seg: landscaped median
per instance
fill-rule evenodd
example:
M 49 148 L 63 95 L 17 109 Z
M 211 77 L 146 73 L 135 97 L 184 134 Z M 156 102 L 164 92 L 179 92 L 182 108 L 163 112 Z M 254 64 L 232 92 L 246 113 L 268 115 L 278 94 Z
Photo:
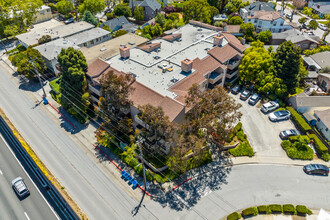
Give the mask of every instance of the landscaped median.
M 247 218 L 258 215 L 259 214 L 265 215 L 266 214 L 278 214 L 295 215 L 302 216 L 311 215 L 312 211 L 305 206 L 303 205 L 299 205 L 295 206 L 291 204 L 286 204 L 282 205 L 278 204 L 272 204 L 270 205 L 263 205 L 255 207 L 251 207 L 243 210 L 240 212 L 234 212 L 227 216 L 227 220 L 237 220 L 243 218 Z
M 27 143 L 23 137 L 14 126 L 11 122 L 6 116 L 2 109 L 0 107 L 0 115 L 5 121 L 10 128 L 17 139 L 38 167 L 50 182 L 55 186 L 57 190 L 66 201 L 71 207 L 76 214 L 81 218 L 79 219 L 88 219 L 85 213 L 83 213 L 79 206 L 78 206 L 65 189 L 56 178 L 48 169 L 38 157 L 33 150 Z

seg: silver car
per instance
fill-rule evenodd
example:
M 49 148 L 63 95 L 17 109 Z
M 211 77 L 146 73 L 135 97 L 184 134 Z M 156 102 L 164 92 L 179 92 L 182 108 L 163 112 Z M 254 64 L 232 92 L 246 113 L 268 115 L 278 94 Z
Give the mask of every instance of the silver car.
M 276 111 L 270 114 L 269 117 L 270 120 L 276 122 L 274 121 L 286 120 L 290 118 L 291 114 L 289 111 L 285 110 L 279 110 L 281 111 Z
M 272 111 L 278 108 L 279 108 L 279 104 L 277 102 L 271 101 L 269 102 L 268 102 L 262 105 L 261 110 L 262 112 L 267 113 Z
M 22 198 L 22 197 L 30 195 L 30 191 L 28 189 L 25 183 L 24 182 L 23 178 L 19 177 L 15 178 L 12 182 L 12 186 L 15 191 L 16 192 L 18 196 Z

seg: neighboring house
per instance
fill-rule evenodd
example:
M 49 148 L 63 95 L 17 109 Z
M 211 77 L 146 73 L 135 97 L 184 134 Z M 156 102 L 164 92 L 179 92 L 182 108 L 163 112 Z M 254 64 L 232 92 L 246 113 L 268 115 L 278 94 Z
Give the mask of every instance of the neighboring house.
M 269 30 L 273 33 L 276 33 L 285 31 L 297 27 L 295 24 L 291 23 L 287 23 L 283 17 L 282 17 L 280 12 L 274 11 L 268 11 L 262 10 L 260 11 L 252 11 L 251 13 L 244 17 L 244 22 L 247 23 L 251 22 L 255 27 L 256 32 L 266 31 Z
M 313 8 L 313 13 L 318 14 L 320 18 L 324 18 L 326 16 L 324 15 L 329 15 L 330 13 L 330 4 L 328 5 L 323 5 L 315 4 L 311 7 Z
M 330 107 L 329 109 L 320 111 L 318 110 L 314 111 L 314 116 L 316 117 L 317 121 L 316 126 L 318 129 L 323 135 L 327 140 L 328 141 L 330 141 Z
M 218 21 L 222 21 L 228 19 L 228 16 L 225 14 L 217 14 L 219 15 L 215 15 L 213 18 L 214 23 L 215 22 Z
M 58 75 L 60 71 L 56 68 L 57 63 L 58 65 L 57 57 L 60 53 L 62 49 L 65 49 L 71 47 L 78 49 L 79 47 L 74 43 L 63 38 L 59 38 L 59 39 L 40 45 L 34 48 L 35 49 L 36 49 L 40 52 L 42 56 L 45 61 L 47 68 L 53 72 L 57 75 Z
M 224 31 L 231 34 L 235 36 L 240 36 L 244 35 L 240 32 L 240 25 L 227 25 L 224 27 Z
M 43 5 L 42 5 L 40 9 L 39 8 L 35 15 L 34 22 L 34 23 L 38 23 L 46 21 L 51 19 L 52 17 L 52 15 L 51 8 L 47 6 Z
M 254 2 L 249 5 L 245 7 L 240 9 L 240 14 L 243 20 L 248 16 L 249 16 L 253 13 L 252 12 L 262 11 L 261 10 L 270 12 L 274 12 L 275 11 L 274 7 L 275 5 L 273 3 L 269 2 L 262 2 L 256 1 L 258 2 Z
M 157 13 L 161 11 L 161 4 L 156 0 L 151 0 L 135 1 L 131 0 L 129 1 L 129 5 L 134 15 L 134 11 L 135 7 L 143 7 L 144 11 L 144 20 L 147 21 L 153 19 L 157 14 Z M 167 0 L 165 5 L 166 5 L 167 4 Z
M 271 45 L 279 45 L 286 41 L 290 41 L 296 45 L 301 48 L 302 52 L 303 51 L 307 49 L 311 49 L 316 48 L 319 43 L 320 39 L 318 36 L 311 36 L 296 29 L 292 29 L 279 33 L 274 33 L 272 34 L 272 38 L 270 42 Z
M 297 110 L 300 113 L 311 112 L 311 113 L 316 110 L 321 110 L 325 109 L 330 108 L 330 96 L 309 96 L 304 92 L 294 96 L 290 97 L 289 100 L 289 101 L 293 108 Z
M 325 92 L 330 93 L 330 73 L 320 73 L 318 76 L 317 81 L 320 88 Z
M 105 26 L 105 25 L 109 26 L 110 30 L 114 32 L 118 30 L 122 29 L 128 32 L 133 33 L 137 30 L 137 27 L 128 21 L 126 17 L 124 16 L 120 16 L 104 22 L 100 25 L 101 28 Z
M 90 47 L 101 43 L 109 40 L 112 38 L 110 32 L 101 28 L 97 27 L 98 28 L 94 28 L 65 38 L 66 39 L 69 41 L 76 43 L 74 44 L 80 47 Z
M 131 74 L 135 77 L 131 85 L 135 89 L 130 98 L 134 103 L 130 112 L 133 119 L 133 124 L 144 127 L 146 126 L 138 117 L 139 112 L 137 108 L 139 105 L 150 104 L 154 106 L 161 106 L 170 120 L 177 123 L 181 123 L 184 119 L 185 115 L 185 99 L 189 89 L 193 84 L 197 84 L 202 91 L 219 84 L 222 85 L 226 82 L 233 82 L 238 76 L 238 67 L 242 57 L 245 48 L 236 37 L 225 32 L 221 33 L 208 26 L 198 25 L 200 23 L 192 22 L 176 30 L 161 38 L 158 38 L 145 44 L 131 48 L 124 46 L 119 47 L 119 54 L 104 61 L 111 67 L 106 69 L 112 70 L 117 74 Z M 88 69 L 89 81 L 93 91 L 96 96 L 92 99 L 93 103 L 97 108 L 97 102 L 100 95 L 100 88 L 98 82 L 102 74 L 93 73 L 93 69 L 102 64 L 90 64 Z M 103 61 L 97 60 L 96 63 L 100 63 Z
M 322 68 L 326 68 L 326 67 L 330 68 L 330 51 L 325 51 L 323 52 L 317 53 L 312 55 L 308 57 L 307 56 L 303 56 L 303 60 L 305 65 L 306 65 L 308 70 L 315 71 L 319 72 Z
M 47 35 L 51 36 L 51 40 L 55 40 L 59 38 L 63 38 L 68 37 L 81 32 L 94 28 L 94 25 L 91 24 L 84 21 L 79 21 L 81 22 L 72 23 L 67 25 L 63 25 L 57 26 L 53 28 L 44 28 L 34 29 L 26 33 L 17 36 L 15 37 L 19 40 L 20 44 L 26 47 L 32 46 L 38 44 L 38 41 L 42 36 Z

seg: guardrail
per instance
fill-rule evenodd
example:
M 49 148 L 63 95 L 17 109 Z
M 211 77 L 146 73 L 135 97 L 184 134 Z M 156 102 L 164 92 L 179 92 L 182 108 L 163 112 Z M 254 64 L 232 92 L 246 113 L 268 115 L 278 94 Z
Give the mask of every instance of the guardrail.
M 53 201 L 66 219 L 71 220 L 79 219 L 79 218 L 76 214 L 62 197 L 58 191 L 53 185 L 45 176 L 29 155 L 21 144 L 17 139 L 10 128 L 2 117 L 0 115 L 0 130 L 4 132 L 3 133 L 5 137 L 19 153 L 20 155 L 35 175 L 41 184 L 42 187 L 46 189 L 47 193 L 52 199 Z

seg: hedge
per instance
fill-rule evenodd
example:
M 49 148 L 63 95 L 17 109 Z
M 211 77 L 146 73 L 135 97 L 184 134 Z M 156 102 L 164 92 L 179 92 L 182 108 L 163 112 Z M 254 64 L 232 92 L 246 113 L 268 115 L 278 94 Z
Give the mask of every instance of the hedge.
M 240 144 L 236 147 L 232 149 L 229 149 L 229 153 L 235 157 L 243 156 L 247 156 L 252 157 L 254 154 L 253 148 L 250 145 L 247 139 L 246 141 Z
M 231 214 L 227 216 L 227 220 L 237 220 L 241 218 L 242 217 L 240 213 L 236 212 L 235 212 L 231 213 Z
M 297 204 L 296 209 L 298 215 L 301 215 L 305 216 L 306 214 L 310 214 L 308 215 L 312 214 L 312 211 L 309 209 L 304 205 L 298 205 Z
M 291 107 L 287 107 L 287 110 L 290 111 L 291 115 L 291 116 L 293 120 L 296 124 L 300 131 L 305 134 L 306 133 L 311 130 L 311 127 L 310 126 L 300 114 L 295 110 Z
M 262 205 L 257 207 L 259 213 L 262 214 L 270 214 L 271 212 L 268 205 Z
M 269 209 L 270 209 L 272 213 L 282 213 L 283 212 L 282 205 L 276 204 L 271 204 L 270 206 L 269 204 Z
M 304 142 L 297 141 L 292 144 L 290 141 L 286 140 L 284 141 L 282 141 L 281 145 L 282 147 L 286 152 L 288 156 L 289 157 L 293 159 L 310 160 L 312 160 L 314 157 L 314 153 L 312 149 L 303 141 Z
M 258 215 L 258 209 L 255 207 L 249 207 L 251 208 L 244 209 L 242 212 L 242 214 L 244 217 L 249 216 L 254 216 Z
M 314 134 L 308 134 L 308 137 L 314 141 L 314 145 L 316 149 L 316 150 L 320 157 L 326 161 L 329 161 L 330 157 L 328 153 L 328 149 L 318 137 Z
M 236 133 L 241 130 L 242 126 L 242 124 L 240 121 L 235 127 L 235 129 Z
M 295 214 L 296 213 L 295 206 L 291 204 L 284 204 L 283 207 L 283 213 L 291 214 Z

